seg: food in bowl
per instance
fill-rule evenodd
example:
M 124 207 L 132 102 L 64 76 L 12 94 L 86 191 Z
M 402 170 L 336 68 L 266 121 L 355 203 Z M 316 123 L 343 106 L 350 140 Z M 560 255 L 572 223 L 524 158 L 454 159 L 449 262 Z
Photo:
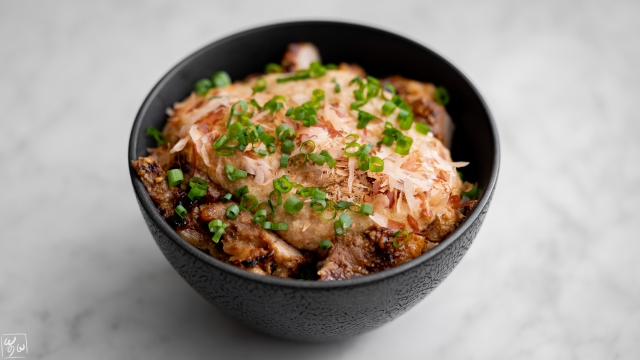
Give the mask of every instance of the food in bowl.
M 131 162 L 161 214 L 182 238 L 192 245 L 218 259 L 256 274 L 326 281 L 347 279 L 377 272 L 405 263 L 434 248 L 460 225 L 468 211 L 475 205 L 478 189 L 476 185 L 463 181 L 457 170 L 468 163 L 452 161 L 448 148 L 454 126 L 444 107 L 450 98 L 444 88 L 396 76 L 378 80 L 354 64 L 322 65 L 318 51 L 312 43 L 291 43 L 280 64 L 267 64 L 264 74 L 251 75 L 243 81 L 233 82 L 223 70 L 197 82 L 191 95 L 167 110 L 168 120 L 163 130 L 147 129 L 159 143 L 148 155 Z

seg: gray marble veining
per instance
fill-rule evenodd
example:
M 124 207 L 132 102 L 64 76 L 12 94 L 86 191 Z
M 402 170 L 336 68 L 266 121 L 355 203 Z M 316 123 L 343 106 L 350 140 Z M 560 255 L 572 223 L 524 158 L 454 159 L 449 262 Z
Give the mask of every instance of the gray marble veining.
M 327 1 L 312 3 L 289 1 L 204 1 L 56 2 L 0 0 L 0 166 L 0 333 L 27 333 L 30 358 L 64 359 L 153 358 L 250 358 L 369 359 L 374 358 L 503 359 L 636 359 L 640 356 L 640 217 L 636 208 L 640 197 L 640 124 L 637 106 L 640 90 L 639 3 L 635 1 L 549 1 L 527 2 L 493 1 Z M 492 209 L 474 245 L 452 275 L 422 303 L 397 320 L 371 333 L 341 343 L 318 345 L 289 343 L 249 331 L 205 303 L 171 268 L 154 245 L 139 214 L 129 182 L 125 160 L 128 132 L 138 107 L 157 79 L 180 59 L 210 41 L 242 29 L 276 21 L 305 18 L 328 18 L 362 22 L 395 31 L 431 46 L 463 70 L 484 95 L 498 123 L 503 151 L 501 174 Z

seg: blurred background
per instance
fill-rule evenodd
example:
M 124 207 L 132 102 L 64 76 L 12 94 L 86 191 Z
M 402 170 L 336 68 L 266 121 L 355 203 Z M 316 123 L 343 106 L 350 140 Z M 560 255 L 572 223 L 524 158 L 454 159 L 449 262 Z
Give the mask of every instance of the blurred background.
M 640 197 L 640 124 L 637 104 L 640 97 L 639 1 L 279 1 L 0 1 L 0 333 L 27 333 L 30 359 L 156 359 L 183 358 L 418 359 L 638 359 L 640 355 L 640 217 L 636 208 Z M 274 22 L 303 19 L 333 19 L 365 24 L 396 32 L 429 46 L 460 68 L 483 94 L 497 122 L 502 148 L 501 172 L 491 210 L 473 246 L 451 276 L 421 303 L 398 319 L 370 333 L 338 343 L 310 345 L 279 340 L 248 330 L 209 305 L 177 275 L 154 244 L 135 202 L 125 158 L 129 132 L 138 107 L 158 79 L 182 58 L 212 41 L 241 30 Z

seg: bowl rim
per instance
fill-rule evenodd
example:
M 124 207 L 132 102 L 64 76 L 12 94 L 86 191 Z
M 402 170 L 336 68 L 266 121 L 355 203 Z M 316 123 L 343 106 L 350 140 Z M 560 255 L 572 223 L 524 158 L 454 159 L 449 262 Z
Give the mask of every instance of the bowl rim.
M 494 192 L 500 165 L 500 149 L 497 127 L 486 102 L 473 84 L 461 71 L 448 60 L 424 45 L 408 37 L 375 27 L 346 21 L 316 20 L 291 21 L 277 22 L 240 31 L 220 38 L 200 48 L 181 60 L 160 79 L 145 98 L 136 115 L 131 131 L 128 148 L 128 166 L 134 191 L 139 203 L 152 221 L 167 237 L 188 254 L 210 266 L 244 279 L 272 286 L 291 288 L 302 288 L 312 290 L 324 290 L 347 287 L 357 287 L 395 277 L 435 257 L 459 239 L 475 221 L 487 205 Z M 376 273 L 351 279 L 332 281 L 297 281 L 290 279 L 255 274 L 223 262 L 201 251 L 179 236 L 160 215 L 141 181 L 129 162 L 136 159 L 136 150 L 142 119 L 148 110 L 152 101 L 172 76 L 187 66 L 195 59 L 210 49 L 244 36 L 274 28 L 299 26 L 301 25 L 330 25 L 356 28 L 393 37 L 416 46 L 450 67 L 461 79 L 465 81 L 479 101 L 487 117 L 494 140 L 493 157 L 494 163 L 488 183 L 477 205 L 464 222 L 450 235 L 436 247 L 424 254 L 401 265 Z

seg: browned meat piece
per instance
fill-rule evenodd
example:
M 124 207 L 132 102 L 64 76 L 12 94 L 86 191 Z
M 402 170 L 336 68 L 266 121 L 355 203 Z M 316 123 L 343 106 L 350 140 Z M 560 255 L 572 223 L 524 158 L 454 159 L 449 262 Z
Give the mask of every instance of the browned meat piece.
M 339 70 L 350 71 L 351 71 L 355 73 L 360 77 L 364 79 L 367 75 L 363 68 L 356 64 L 340 63 L 338 67 Z
M 395 231 L 390 229 L 382 228 L 376 226 L 366 231 L 361 235 L 347 235 L 336 238 L 327 258 L 318 272 L 321 281 L 347 279 L 381 271 L 404 263 L 415 258 L 436 246 L 437 244 L 426 240 L 423 236 L 413 233 L 397 249 L 393 244 Z
M 410 80 L 400 76 L 392 76 L 382 80 L 383 85 L 389 83 L 395 87 L 399 95 L 411 106 L 415 116 L 415 120 L 428 124 L 436 137 L 444 143 L 446 147 L 450 148 L 453 131 L 453 124 L 444 107 L 435 101 L 435 92 L 436 88 L 433 84 Z
M 451 208 L 447 208 L 447 211 L 436 219 L 423 230 L 421 234 L 429 241 L 439 243 L 447 237 L 457 228 L 460 221 L 462 220 L 463 216 L 459 211 Z
M 132 165 L 143 183 L 153 201 L 157 205 L 160 212 L 164 218 L 168 218 L 174 214 L 174 209 L 176 205 L 176 200 L 173 191 L 169 188 L 165 172 L 164 171 L 153 157 L 139 157 L 139 159 L 131 161 Z
M 287 50 L 283 57 L 281 64 L 286 72 L 291 72 L 299 70 L 308 69 L 311 63 L 316 61 L 320 61 L 320 55 L 318 49 L 312 43 L 292 43 L 288 45 Z
M 244 268 L 251 269 L 258 267 L 264 273 L 282 277 L 287 277 L 298 272 L 298 267 L 305 262 L 304 256 L 297 250 L 272 233 L 262 229 L 260 225 L 253 224 L 253 216 L 248 211 L 241 211 L 237 219 L 233 220 L 226 218 L 225 214 L 226 210 L 232 203 L 225 204 L 219 203 L 203 205 L 200 208 L 200 217 L 202 221 L 207 222 L 216 219 L 222 220 L 229 224 L 223 236 L 222 242 L 224 251 L 231 256 L 230 261 Z

